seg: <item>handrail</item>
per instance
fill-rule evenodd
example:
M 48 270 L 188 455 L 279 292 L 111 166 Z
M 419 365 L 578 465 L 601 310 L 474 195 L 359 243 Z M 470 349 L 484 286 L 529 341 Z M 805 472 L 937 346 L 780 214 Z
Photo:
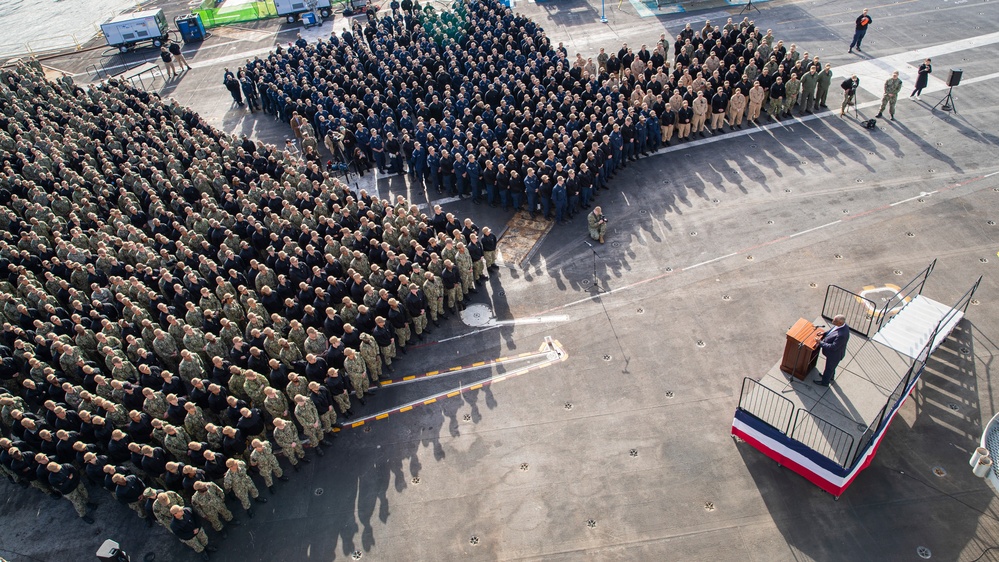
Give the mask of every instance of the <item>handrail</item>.
M 947 324 L 958 312 L 965 313 L 971 301 L 973 296 L 980 284 L 982 277 L 981 275 L 967 292 L 965 292 L 950 309 L 946 315 L 937 323 L 932 332 L 927 345 L 921 353 L 919 358 L 925 362 L 928 358 L 932 347 L 941 328 Z
M 913 292 L 917 295 L 921 293 L 929 276 L 935 267 L 938 260 L 934 259 L 929 266 L 917 274 L 912 280 L 899 290 L 890 298 L 886 302 L 878 316 L 878 331 L 883 327 L 884 320 L 887 316 L 888 311 L 896 306 L 895 301 L 904 303 L 906 299 L 910 297 Z M 911 287 L 918 282 L 918 289 Z M 910 288 L 915 289 L 910 291 Z
M 878 309 L 877 305 L 870 299 L 836 285 L 828 285 L 821 315 L 826 320 L 831 322 L 835 315 L 842 314 L 847 318 L 847 324 L 851 330 L 865 337 L 869 337 L 871 328 Z M 864 325 L 866 320 L 866 329 L 861 329 Z
M 744 377 L 738 408 L 742 410 L 779 431 L 784 435 L 788 435 L 794 411 L 794 404 L 787 398 L 749 377 Z M 761 395 L 747 395 L 747 387 L 753 386 L 764 391 Z M 786 411 L 786 416 L 780 415 Z M 749 396 L 755 396 L 751 400 Z
M 800 407 L 795 414 L 794 425 L 789 436 L 819 453 L 835 461 L 845 468 L 851 460 L 851 454 L 855 442 L 853 437 L 850 433 L 829 421 Z M 799 417 L 803 411 L 813 422 L 813 429 L 804 432 L 804 426 L 799 424 Z M 820 443 L 815 437 L 820 435 L 825 444 Z M 830 451 L 835 457 L 828 455 L 823 451 Z M 803 429 L 804 436 L 799 433 L 799 428 Z

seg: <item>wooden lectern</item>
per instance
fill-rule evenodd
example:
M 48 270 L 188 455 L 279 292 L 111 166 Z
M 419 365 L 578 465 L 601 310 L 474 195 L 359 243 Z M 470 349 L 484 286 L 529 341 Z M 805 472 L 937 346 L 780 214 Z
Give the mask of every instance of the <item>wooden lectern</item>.
M 787 339 L 780 370 L 800 380 L 804 380 L 810 371 L 815 367 L 818 357 L 819 341 L 815 336 L 823 331 L 807 320 L 801 317 L 791 328 L 787 333 Z

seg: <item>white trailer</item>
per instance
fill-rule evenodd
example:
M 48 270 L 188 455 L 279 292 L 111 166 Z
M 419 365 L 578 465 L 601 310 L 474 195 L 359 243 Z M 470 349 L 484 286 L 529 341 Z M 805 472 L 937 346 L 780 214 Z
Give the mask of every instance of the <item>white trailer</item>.
M 123 53 L 127 52 L 138 44 L 148 42 L 157 48 L 165 43 L 169 35 L 168 23 L 162 9 L 157 9 L 123 14 L 101 25 L 101 29 L 109 46 L 116 47 Z
M 307 0 L 273 0 L 278 16 L 285 17 L 288 23 L 293 23 L 297 21 L 301 14 L 312 11 Z M 332 13 L 330 0 L 318 0 L 316 7 L 323 19 L 328 19 Z

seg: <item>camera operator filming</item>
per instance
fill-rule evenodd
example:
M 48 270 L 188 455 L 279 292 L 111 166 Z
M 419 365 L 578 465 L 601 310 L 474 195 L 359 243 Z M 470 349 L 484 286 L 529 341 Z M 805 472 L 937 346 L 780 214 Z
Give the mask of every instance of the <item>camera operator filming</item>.
M 590 238 L 599 241 L 602 245 L 605 241 L 604 238 L 607 226 L 607 219 L 602 213 L 601 206 L 596 206 L 587 218 L 589 234 Z

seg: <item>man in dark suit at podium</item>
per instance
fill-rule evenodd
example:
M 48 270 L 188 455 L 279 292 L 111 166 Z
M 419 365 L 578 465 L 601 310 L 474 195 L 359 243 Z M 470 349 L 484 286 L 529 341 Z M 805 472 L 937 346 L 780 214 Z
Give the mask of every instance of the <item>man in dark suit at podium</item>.
M 825 366 L 821 378 L 817 378 L 813 381 L 822 386 L 829 386 L 833 381 L 838 363 L 844 358 L 850 333 L 845 316 L 837 315 L 832 319 L 833 329 L 815 337 L 821 337 L 819 345 L 826 359 Z

